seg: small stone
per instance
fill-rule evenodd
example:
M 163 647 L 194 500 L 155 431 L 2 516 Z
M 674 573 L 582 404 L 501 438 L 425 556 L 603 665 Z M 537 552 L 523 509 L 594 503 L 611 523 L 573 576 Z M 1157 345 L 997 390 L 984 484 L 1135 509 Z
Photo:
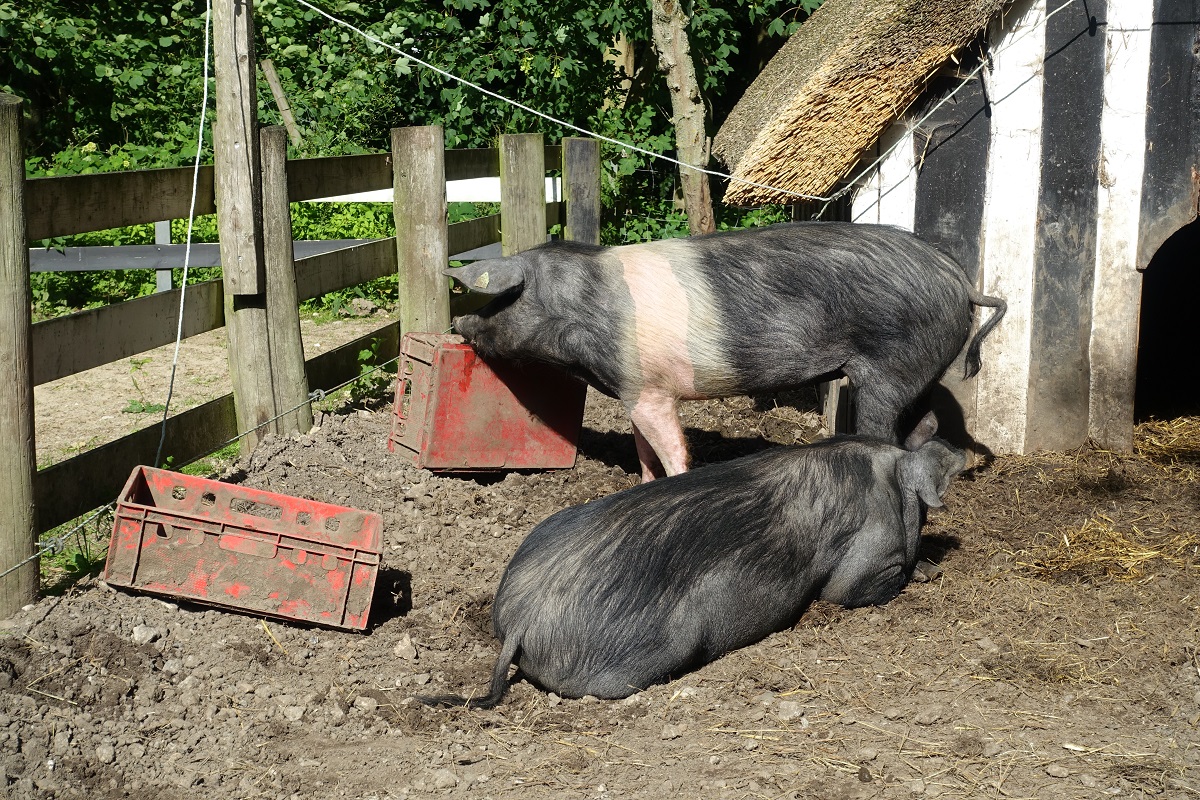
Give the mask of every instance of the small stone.
M 857 758 L 859 761 L 866 762 L 874 761 L 878 756 L 878 751 L 874 748 L 862 748 L 858 753 Z
M 434 785 L 436 789 L 447 789 L 457 787 L 460 778 L 451 771 L 443 768 L 436 771 L 433 776 Z
M 994 641 L 987 637 L 982 637 L 975 642 L 976 646 L 982 650 L 989 653 L 999 653 L 1000 648 Z
M 686 724 L 668 724 L 663 726 L 660 736 L 661 740 L 671 740 L 680 738 L 687 728 Z
M 105 742 L 97 746 L 95 750 L 97 760 L 104 764 L 111 764 L 115 759 L 115 749 L 112 744 Z
M 760 742 L 753 740 L 749 740 L 743 745 L 743 749 L 747 751 L 754 751 L 760 748 Z
M 858 778 L 861 783 L 870 783 L 873 777 L 870 770 L 866 765 L 861 765 L 858 774 Z
M 378 707 L 378 700 L 372 697 L 361 695 L 356 697 L 353 704 L 355 708 L 368 713 L 374 712 Z
M 1063 778 L 1067 777 L 1071 774 L 1069 769 L 1063 765 L 1058 763 L 1053 763 L 1046 766 L 1045 771 L 1050 777 Z
M 719 755 L 710 756 L 709 762 L 711 766 L 716 766 L 720 764 L 722 759 Z
M 431 676 L 427 673 L 421 673 L 412 675 L 412 682 L 418 685 L 423 685 L 427 684 L 430 680 Z
M 1002 750 L 1000 743 L 995 741 L 989 741 L 984 744 L 981 752 L 983 756 L 989 758 L 997 756 Z
M 418 659 L 418 652 L 415 646 L 412 642 L 411 637 L 408 633 L 404 633 L 399 639 L 393 649 L 394 655 L 404 660 L 411 661 Z
M 165 661 L 162 667 L 162 672 L 169 674 L 176 674 L 180 672 L 183 667 L 183 663 L 180 659 L 172 658 Z
M 904 716 L 906 712 L 901 708 L 897 706 L 891 706 L 884 709 L 882 713 L 885 718 L 889 720 L 897 720 Z
M 793 701 L 781 701 L 778 705 L 776 712 L 777 716 L 783 721 L 790 721 L 804 716 L 804 710 L 800 703 Z
M 139 625 L 134 627 L 132 634 L 132 641 L 138 645 L 146 645 L 159 639 L 166 633 L 160 629 L 146 625 Z
M 1088 773 L 1083 773 L 1078 776 L 1081 784 L 1087 788 L 1096 788 L 1100 786 L 1099 780 L 1094 776 Z
M 944 575 L 941 567 L 924 560 L 920 560 L 915 566 L 913 573 L 912 580 L 916 582 L 928 582 Z
M 282 712 L 285 719 L 290 722 L 297 722 L 301 720 L 305 712 L 305 708 L 301 706 L 288 706 L 283 708 Z
M 549 705 L 552 706 L 558 706 L 562 701 L 561 697 L 552 692 L 547 694 L 546 698 Z
M 931 705 L 922 709 L 913 717 L 913 721 L 918 724 L 927 726 L 937 723 L 944 715 L 944 708 L 939 705 Z

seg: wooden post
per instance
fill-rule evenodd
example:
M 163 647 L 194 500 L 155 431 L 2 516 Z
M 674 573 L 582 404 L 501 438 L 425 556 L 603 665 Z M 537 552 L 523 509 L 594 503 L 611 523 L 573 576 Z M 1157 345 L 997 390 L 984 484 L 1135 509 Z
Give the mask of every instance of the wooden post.
M 547 236 L 545 189 L 545 155 L 542 134 L 507 134 L 500 137 L 499 158 L 501 185 L 501 242 L 503 255 L 511 255 L 546 242 Z
M 409 332 L 446 332 L 450 327 L 449 296 L 449 280 L 441 274 L 449 260 L 446 195 L 444 134 L 440 125 L 391 129 L 394 203 L 399 290 L 401 336 Z
M 277 106 L 291 142 L 297 148 L 301 146 L 302 139 L 286 96 L 283 91 L 282 84 L 271 59 L 263 59 L 260 64 Z
M 214 65 L 216 81 L 216 115 L 213 132 L 216 200 L 230 368 L 240 433 L 249 434 L 243 439 L 251 450 L 266 433 L 273 431 L 272 425 L 260 426 L 275 415 L 266 309 L 262 227 L 261 184 L 256 108 L 252 6 L 251 0 L 218 0 L 214 4 Z
M 260 134 L 262 168 L 264 257 L 266 274 L 266 310 L 275 413 L 287 413 L 276 421 L 275 430 L 282 435 L 311 430 L 313 420 L 309 400 L 299 316 L 287 178 L 287 142 L 284 127 L 272 126 L 263 129 Z
M 599 245 L 601 232 L 600 157 L 599 141 L 592 139 L 573 137 L 563 138 L 562 162 L 563 166 L 563 193 L 566 206 L 566 219 L 564 227 L 564 239 Z
M 28 250 L 24 204 L 25 171 L 22 138 L 22 100 L 0 92 L 0 572 L 7 571 L 34 553 L 37 520 L 34 493 L 36 462 L 31 345 L 31 317 Z M 7 618 L 35 599 L 38 586 L 39 565 L 36 558 L 0 579 L 0 618 Z
M 213 10 L 214 40 L 214 68 L 216 83 L 216 115 L 213 132 L 216 204 L 218 209 L 224 283 L 229 294 L 256 295 L 261 293 L 264 282 L 261 252 L 261 195 L 253 31 L 253 6 L 251 0 L 216 0 Z

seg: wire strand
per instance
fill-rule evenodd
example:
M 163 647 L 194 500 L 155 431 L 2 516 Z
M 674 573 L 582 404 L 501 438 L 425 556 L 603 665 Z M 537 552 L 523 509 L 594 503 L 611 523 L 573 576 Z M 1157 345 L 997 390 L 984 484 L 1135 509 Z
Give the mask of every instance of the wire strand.
M 203 64 L 202 103 L 194 164 L 194 170 L 185 243 L 184 260 L 177 321 L 177 331 L 167 396 L 164 406 L 160 438 L 153 464 L 156 469 L 160 464 L 166 437 L 168 419 L 179 358 L 189 271 L 191 250 L 201 157 L 203 147 L 206 116 L 208 101 L 209 47 L 211 20 L 211 1 L 206 0 Z

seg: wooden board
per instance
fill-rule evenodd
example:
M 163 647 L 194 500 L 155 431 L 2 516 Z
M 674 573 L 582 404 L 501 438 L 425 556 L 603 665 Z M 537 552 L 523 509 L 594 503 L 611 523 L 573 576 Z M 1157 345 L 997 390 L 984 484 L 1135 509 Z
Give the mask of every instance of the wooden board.
M 193 169 L 189 167 L 71 176 L 35 178 L 26 180 L 26 233 L 30 242 L 61 236 L 176 218 L 188 218 L 191 201 Z M 200 167 L 197 184 L 196 215 L 215 214 L 213 167 Z
M 175 340 L 180 290 L 176 289 L 37 323 L 33 326 L 32 352 L 34 383 L 38 385 L 159 347 Z M 184 314 L 183 337 L 189 337 L 224 325 L 221 282 L 215 280 L 188 286 Z

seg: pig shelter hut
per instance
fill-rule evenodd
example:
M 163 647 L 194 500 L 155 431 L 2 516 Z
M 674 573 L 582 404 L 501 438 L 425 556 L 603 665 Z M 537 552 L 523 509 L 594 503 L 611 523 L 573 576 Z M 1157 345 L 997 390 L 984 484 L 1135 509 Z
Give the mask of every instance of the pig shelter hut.
M 724 201 L 736 205 L 796 202 L 792 192 L 826 197 L 844 187 L 851 201 L 833 209 L 851 220 L 903 226 L 952 255 L 984 292 L 1007 300 L 1008 315 L 983 345 L 984 366 L 977 378 L 963 382 L 960 364 L 949 368 L 939 403 L 959 410 L 969 436 L 993 453 L 1074 449 L 1089 440 L 1113 449 L 1130 449 L 1135 417 L 1200 412 L 1200 379 L 1186 363 L 1200 344 L 1196 326 L 1184 307 L 1200 285 L 1200 3 L 1195 0 L 1001 0 L 827 0 L 775 56 L 714 137 L 713 155 L 733 173 Z

